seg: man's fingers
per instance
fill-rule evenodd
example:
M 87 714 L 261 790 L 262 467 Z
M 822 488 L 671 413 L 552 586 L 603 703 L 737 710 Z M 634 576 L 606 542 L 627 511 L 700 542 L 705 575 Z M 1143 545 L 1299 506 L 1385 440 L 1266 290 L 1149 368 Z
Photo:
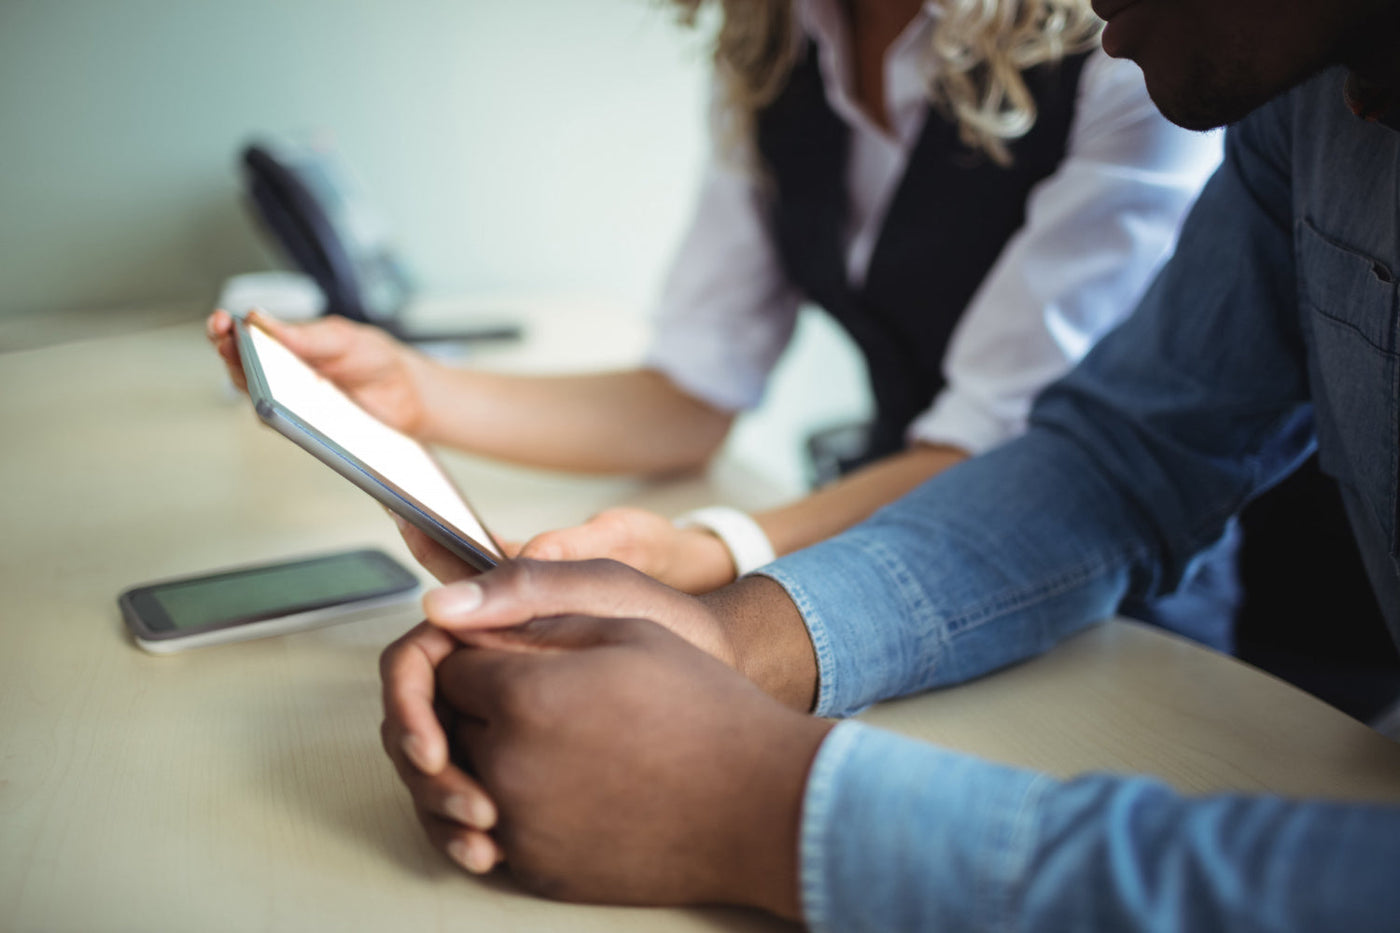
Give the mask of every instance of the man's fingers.
M 448 753 L 446 737 L 434 711 L 436 667 L 459 645 L 448 634 L 425 623 L 418 626 L 386 648 L 380 659 L 385 725 L 382 734 L 386 749 L 392 757 L 400 751 L 420 770 L 428 774 L 437 774 L 447 764 Z
M 417 816 L 434 847 L 444 852 L 461 867 L 475 874 L 485 874 L 505 859 L 504 855 L 498 844 L 486 833 L 465 828 L 454 822 L 442 820 L 430 812 L 418 807 Z
M 526 651 L 574 651 L 616 643 L 636 637 L 637 627 L 654 624 L 638 619 L 619 619 L 569 615 L 537 619 L 511 627 L 462 633 L 461 638 L 470 647 L 482 649 L 519 652 Z
M 481 721 L 486 724 L 484 728 L 464 729 L 461 723 L 458 727 L 458 736 L 467 740 L 467 751 L 475 758 L 490 751 L 481 749 L 481 740 L 490 741 L 490 723 L 495 719 L 503 703 L 509 704 L 511 697 L 529 675 L 532 658 L 529 654 L 498 650 L 469 648 L 456 651 L 440 663 L 436 687 L 442 697 L 460 716 Z
M 491 723 L 503 705 L 509 705 L 516 695 L 529 693 L 531 680 L 549 660 L 541 655 L 600 647 L 642 637 L 653 624 L 638 619 L 614 619 L 569 615 L 534 620 L 511 628 L 468 633 L 469 647 L 451 654 L 439 665 L 437 685 L 441 695 L 456 712 L 470 718 L 458 723 L 456 733 L 470 749 L 478 749 L 480 738 L 490 738 Z
M 472 776 L 455 764 L 449 764 L 435 774 L 425 774 L 406 757 L 398 743 L 388 737 L 392 732 L 386 720 L 380 729 L 386 750 L 400 779 L 413 799 L 415 807 L 431 813 L 440 819 L 458 823 L 465 827 L 485 831 L 493 829 L 498 819 L 497 807 L 491 797 Z M 456 732 L 461 735 L 460 725 Z
M 604 560 L 570 563 L 517 560 L 471 579 L 427 592 L 422 602 L 429 623 L 459 635 L 465 632 L 518 625 L 529 620 L 567 614 L 622 618 L 652 616 L 674 592 L 622 564 Z
M 498 817 L 494 802 L 475 780 L 458 768 L 450 766 L 435 775 L 426 775 L 411 769 L 401 777 L 418 807 L 443 820 L 457 823 L 464 827 L 489 832 L 495 825 Z

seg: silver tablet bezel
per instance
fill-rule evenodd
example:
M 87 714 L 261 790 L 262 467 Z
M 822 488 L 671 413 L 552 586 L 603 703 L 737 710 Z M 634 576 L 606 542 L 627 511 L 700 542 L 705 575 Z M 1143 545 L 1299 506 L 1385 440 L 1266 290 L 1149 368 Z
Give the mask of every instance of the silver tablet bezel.
M 370 467 L 279 401 L 271 393 L 248 328 L 259 325 L 241 318 L 235 320 L 235 331 L 248 387 L 248 393 L 261 420 L 432 538 L 476 570 L 485 571 L 498 565 L 504 552 L 479 515 L 478 520 L 486 531 L 495 554 L 414 497 L 388 477 Z M 478 515 L 434 456 L 424 447 L 424 453 L 473 515 Z

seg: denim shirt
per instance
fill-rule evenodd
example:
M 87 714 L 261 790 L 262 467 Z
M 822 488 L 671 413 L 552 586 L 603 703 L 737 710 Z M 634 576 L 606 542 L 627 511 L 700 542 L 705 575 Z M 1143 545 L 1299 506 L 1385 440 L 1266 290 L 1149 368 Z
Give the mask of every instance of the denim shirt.
M 955 683 L 1036 654 L 1120 605 L 1170 591 L 1241 506 L 1318 448 L 1321 467 L 1338 479 L 1392 633 L 1400 632 L 1397 508 L 1397 275 L 1400 271 L 1400 132 L 1355 118 L 1343 104 L 1343 71 L 1328 71 L 1231 127 L 1225 160 L 1185 224 L 1178 249 L 1130 320 L 1099 343 L 1079 367 L 1040 396 L 1027 434 L 943 474 L 845 534 L 779 561 L 762 571 L 785 587 L 807 622 L 819 665 L 818 714 L 843 715 L 881 699 Z M 974 759 L 845 722 L 822 745 L 807 781 L 800 842 L 804 916 L 817 929 L 1400 929 L 1400 808 L 1236 795 L 1189 798 L 1149 779 L 1093 776 L 1063 781 Z

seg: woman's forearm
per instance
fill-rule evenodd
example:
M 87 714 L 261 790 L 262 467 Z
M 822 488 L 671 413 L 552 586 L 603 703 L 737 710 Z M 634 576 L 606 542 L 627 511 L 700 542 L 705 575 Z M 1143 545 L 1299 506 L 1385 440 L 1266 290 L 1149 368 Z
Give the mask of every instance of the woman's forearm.
M 680 390 L 662 373 L 644 369 L 572 376 L 520 376 L 434 366 L 422 381 L 428 415 L 423 429 L 424 440 L 526 465 L 582 472 L 658 474 L 696 468 L 712 455 L 726 435 L 734 415 L 712 407 Z
M 928 479 L 968 457 L 966 452 L 950 446 L 920 444 L 877 461 L 806 497 L 784 507 L 756 514 L 755 519 L 768 537 L 778 555 L 790 553 L 832 536 L 866 519 L 881 507 L 902 496 Z

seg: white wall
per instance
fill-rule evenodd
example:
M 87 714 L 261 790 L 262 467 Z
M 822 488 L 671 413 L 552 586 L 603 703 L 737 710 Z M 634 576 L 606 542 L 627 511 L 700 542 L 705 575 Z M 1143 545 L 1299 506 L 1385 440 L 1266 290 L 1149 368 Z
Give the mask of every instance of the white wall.
M 650 294 L 687 210 L 703 142 L 704 50 L 700 35 L 680 29 L 665 4 L 639 0 L 0 0 L 0 313 L 210 297 L 225 275 L 267 265 L 239 205 L 234 160 L 242 142 L 257 133 L 330 138 L 356 172 L 427 285 L 443 290 L 582 290 L 639 305 Z
M 0 315 L 179 301 L 210 302 L 226 276 L 270 265 L 241 206 L 234 159 L 243 143 L 256 133 L 329 139 L 352 168 L 427 288 L 443 292 L 572 293 L 642 311 L 653 295 L 686 218 L 705 144 L 706 58 L 703 35 L 680 29 L 664 0 L 0 0 Z M 810 427 L 867 407 L 859 366 L 842 336 L 825 321 L 805 320 L 762 409 L 742 422 L 731 447 L 789 488 L 802 482 L 801 439 Z

